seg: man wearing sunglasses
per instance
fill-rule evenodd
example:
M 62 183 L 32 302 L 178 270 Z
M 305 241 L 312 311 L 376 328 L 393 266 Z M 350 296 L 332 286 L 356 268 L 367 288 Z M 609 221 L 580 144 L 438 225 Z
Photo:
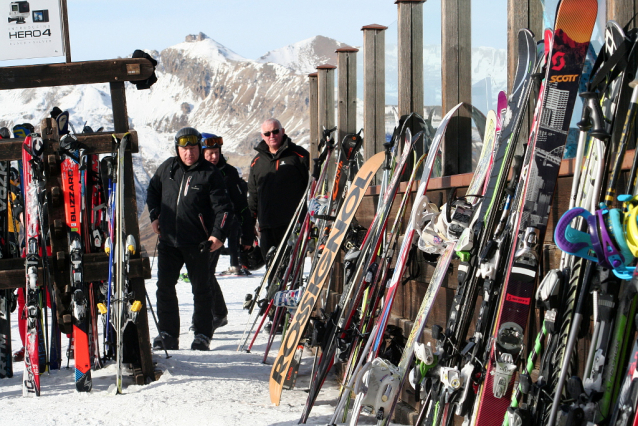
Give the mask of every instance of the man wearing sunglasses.
M 160 165 L 150 182 L 147 192 L 147 203 L 153 231 L 159 235 L 158 255 L 157 306 L 160 335 L 154 341 L 153 348 L 161 350 L 163 346 L 162 340 L 168 349 L 178 349 L 180 329 L 179 307 L 175 288 L 182 266 L 186 265 L 192 288 L 194 303 L 193 323 L 195 335 L 191 350 L 208 350 L 213 333 L 212 296 L 209 272 L 209 261 L 211 254 L 220 248 L 228 234 L 233 215 L 232 208 L 221 174 L 212 164 L 204 160 L 200 147 L 201 136 L 195 128 L 186 127 L 177 132 L 175 139 L 176 156 L 170 158 Z
M 278 120 L 274 119 L 268 119 L 261 126 L 261 135 L 263 139 L 255 149 L 258 153 L 251 162 L 248 184 L 248 202 L 250 210 L 258 220 L 260 233 L 260 247 L 265 258 L 269 248 L 278 246 L 281 241 L 299 203 L 305 192 L 309 176 L 309 154 L 307 150 L 293 143 Z

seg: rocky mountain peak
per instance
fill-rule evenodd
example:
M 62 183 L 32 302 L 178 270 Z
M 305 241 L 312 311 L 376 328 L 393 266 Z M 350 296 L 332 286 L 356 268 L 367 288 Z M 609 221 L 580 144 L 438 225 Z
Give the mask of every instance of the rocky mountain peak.
M 202 41 L 209 38 L 207 35 L 202 32 L 199 32 L 199 34 L 190 34 L 185 37 L 185 42 L 193 42 Z

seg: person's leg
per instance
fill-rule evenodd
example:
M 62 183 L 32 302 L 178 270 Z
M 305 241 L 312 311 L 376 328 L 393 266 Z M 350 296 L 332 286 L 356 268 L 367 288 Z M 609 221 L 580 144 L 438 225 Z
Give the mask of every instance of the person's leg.
M 181 247 L 180 249 L 183 255 L 191 282 L 194 302 L 193 324 L 195 330 L 195 334 L 202 334 L 210 338 L 212 335 L 212 296 L 209 272 L 209 260 L 210 252 L 201 253 L 197 247 Z
M 22 346 L 24 347 L 25 338 L 26 332 L 26 315 L 24 311 L 26 302 L 25 301 L 25 293 L 24 295 L 25 289 L 23 288 L 18 288 L 17 297 L 18 326 L 19 330 L 20 338 L 22 342 Z
M 234 220 L 228 236 L 228 247 L 230 254 L 230 266 L 238 268 L 240 267 L 239 260 L 240 240 L 240 225 L 238 221 Z
M 168 246 L 160 242 L 158 246 L 158 271 L 157 290 L 156 294 L 157 298 L 157 313 L 160 332 L 165 332 L 173 337 L 178 338 L 180 329 L 179 308 L 175 287 L 184 261 L 182 254 L 179 248 Z
M 216 267 L 220 254 L 220 249 L 210 254 L 210 271 L 209 276 L 213 302 L 212 313 L 213 317 L 222 318 L 227 316 L 228 312 L 225 300 L 220 286 L 215 276 Z
M 277 227 L 275 228 L 271 228 L 271 232 L 273 236 L 275 244 L 273 245 L 278 246 L 284 237 L 288 227 L 288 225 L 284 225 L 284 226 Z
M 260 236 L 259 243 L 264 259 L 266 259 L 268 252 L 272 246 L 278 247 L 275 243 L 275 237 L 270 228 L 265 229 L 260 229 Z

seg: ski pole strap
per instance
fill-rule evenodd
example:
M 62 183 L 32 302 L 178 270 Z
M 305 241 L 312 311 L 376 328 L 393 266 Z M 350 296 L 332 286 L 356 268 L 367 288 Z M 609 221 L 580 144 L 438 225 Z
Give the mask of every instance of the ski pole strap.
M 596 262 L 598 262 L 598 258 L 588 255 L 593 248 L 592 239 L 589 233 L 583 232 L 575 229 L 571 226 L 571 222 L 578 217 L 583 217 L 586 221 L 592 214 L 582 207 L 577 207 L 569 210 L 560 218 L 554 232 L 554 238 L 557 245 L 561 250 L 569 254 Z
M 623 217 L 622 210 L 617 208 L 613 209 L 609 209 L 605 223 L 606 227 L 611 231 L 611 235 L 624 259 L 624 265 L 629 265 L 634 260 L 634 256 L 627 243 L 627 242 L 623 225 Z
M 619 195 L 617 200 L 623 202 L 625 211 L 624 220 L 624 225 L 626 242 L 630 250 L 634 256 L 638 255 L 638 197 L 633 197 L 630 195 Z
M 591 237 L 593 248 L 598 258 L 598 263 L 603 267 L 613 269 L 620 268 L 624 263 L 622 256 L 612 240 L 605 225 L 603 214 L 603 210 L 597 210 L 596 214 L 587 218 L 587 220 Z
M 627 53 L 631 51 L 630 46 L 634 44 L 625 37 L 623 41 L 609 58 L 604 61 L 604 66 L 600 66 L 605 56 L 602 51 L 598 56 L 590 74 L 592 77 L 588 86 L 592 90 L 598 87 L 601 83 L 605 82 L 602 87 L 599 88 L 601 93 L 603 93 L 610 82 L 614 80 L 627 66 Z M 612 70 L 614 70 L 612 74 L 608 75 Z

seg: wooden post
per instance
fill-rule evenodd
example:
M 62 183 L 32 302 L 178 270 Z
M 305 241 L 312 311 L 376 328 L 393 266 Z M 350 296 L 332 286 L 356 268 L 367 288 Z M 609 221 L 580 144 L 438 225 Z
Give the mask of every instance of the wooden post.
M 364 82 L 364 156 L 366 160 L 382 150 L 385 139 L 385 34 L 386 26 L 373 24 L 362 27 L 364 43 L 364 68 L 363 72 Z
M 70 36 L 68 20 L 68 15 L 67 0 L 61 0 L 61 9 L 63 24 L 64 40 L 64 44 L 66 59 L 67 64 L 72 62 L 71 57 Z
M 423 117 L 424 111 L 424 87 L 423 64 L 423 0 L 397 0 L 398 14 L 398 107 L 399 117 L 415 112 Z M 415 148 L 417 158 L 423 154 L 424 150 L 423 142 L 419 142 Z M 412 170 L 411 161 L 409 161 L 402 178 L 407 180 Z M 413 135 L 421 129 L 411 128 Z
M 336 50 L 338 57 L 338 105 L 337 109 L 338 115 L 338 137 L 337 142 L 340 143 L 347 134 L 357 132 L 356 123 L 357 107 L 356 103 L 357 97 L 357 74 L 356 55 L 359 49 L 351 47 L 344 47 Z
M 318 127 L 317 132 L 318 136 L 318 140 L 321 140 L 324 128 L 329 129 L 335 127 L 335 105 L 334 96 L 335 72 L 336 66 L 328 64 L 317 66 L 318 82 Z
M 527 28 L 533 32 L 537 40 L 543 39 L 543 10 L 540 0 L 508 0 L 508 44 L 507 48 L 508 72 L 508 93 L 511 93 L 513 81 L 515 74 L 518 55 L 518 51 L 517 34 L 520 29 Z M 520 134 L 524 137 L 529 136 L 531 122 L 532 122 L 536 98 L 532 94 L 528 107 L 528 111 L 522 126 Z
M 415 112 L 423 116 L 424 105 L 423 100 L 424 96 L 423 91 L 423 4 L 425 0 L 398 0 L 394 2 L 398 5 L 398 84 L 399 88 L 398 97 L 398 111 L 401 116 Z
M 310 125 L 310 136 L 309 151 L 311 160 L 318 157 L 318 144 L 319 140 L 318 123 L 318 78 L 317 73 L 312 73 L 308 75 L 309 79 L 309 103 Z
M 125 340 L 126 344 L 134 344 L 134 338 L 137 337 L 139 347 L 140 363 L 143 378 L 143 382 L 138 384 L 148 383 L 155 380 L 152 357 L 151 353 L 147 311 L 145 282 L 143 278 L 130 278 L 131 289 L 134 293 L 137 300 L 141 302 L 143 306 L 138 315 L 135 327 L 127 326 Z M 139 225 L 137 218 L 137 205 L 132 157 L 131 150 L 126 150 L 124 160 L 124 173 L 125 177 L 124 190 L 125 207 L 124 214 L 124 224 L 127 235 L 137 236 L 137 251 L 133 258 L 140 258 L 141 253 Z M 125 86 L 123 82 L 111 82 L 110 86 L 115 132 L 122 133 L 129 131 Z M 135 329 L 136 333 L 130 331 Z
M 442 114 L 444 114 L 460 102 L 466 102 L 471 104 L 471 3 L 467 0 L 442 0 L 442 44 L 441 48 L 442 62 Z M 472 164 L 471 122 L 469 110 L 461 109 L 448 125 L 443 146 L 443 176 L 471 172 Z
M 599 19 L 598 22 L 604 22 L 607 20 L 614 20 L 624 27 L 636 13 L 638 10 L 638 0 L 606 0 L 606 13 L 607 15 L 606 20 Z M 638 26 L 635 19 L 630 26 L 630 28 L 635 28 Z

